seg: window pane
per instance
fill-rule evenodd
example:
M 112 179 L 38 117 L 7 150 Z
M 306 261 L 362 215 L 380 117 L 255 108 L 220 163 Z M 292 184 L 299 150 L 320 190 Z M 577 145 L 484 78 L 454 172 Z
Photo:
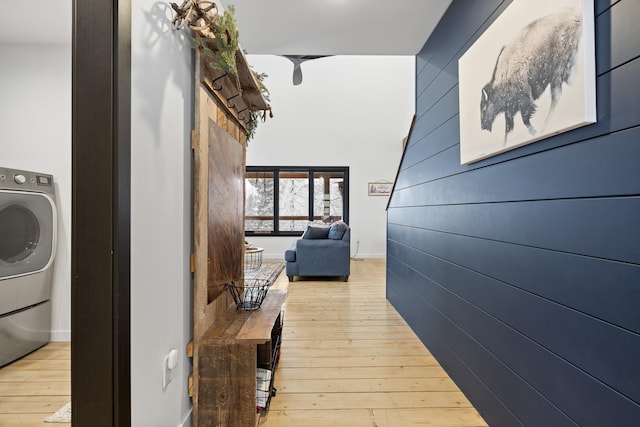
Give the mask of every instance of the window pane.
M 348 222 L 349 169 L 345 167 L 269 167 L 247 166 L 245 189 L 245 230 L 248 235 L 264 234 L 269 235 L 298 235 L 305 230 L 310 221 L 321 223 L 329 223 L 341 219 Z M 310 191 L 314 193 L 310 199 Z
M 329 217 L 328 204 L 327 205 L 327 209 L 326 213 L 324 207 L 325 206 L 324 201 L 325 187 L 324 185 L 325 181 L 323 177 L 318 173 L 314 173 L 314 208 L 313 212 L 314 216 L 313 218 L 314 222 L 327 222 Z
M 245 231 L 262 232 L 274 232 L 274 176 L 273 172 L 247 172 L 245 180 Z
M 330 223 L 343 218 L 343 197 L 344 174 L 341 172 L 316 172 L 314 175 L 314 221 L 321 221 L 326 223 Z
M 334 221 L 343 219 L 344 205 L 344 177 L 332 177 L 330 181 L 330 189 L 331 203 L 330 208 L 331 220 Z
M 309 212 L 309 176 L 308 172 L 281 172 L 279 179 L 279 231 L 305 231 L 308 222 Z

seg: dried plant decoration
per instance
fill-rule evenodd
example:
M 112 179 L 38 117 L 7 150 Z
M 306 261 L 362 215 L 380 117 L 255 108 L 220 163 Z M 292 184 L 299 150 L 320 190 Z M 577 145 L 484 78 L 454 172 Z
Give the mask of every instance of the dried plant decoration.
M 212 29 L 215 22 L 219 14 L 218 6 L 213 2 L 205 0 L 184 0 L 180 7 L 175 3 L 169 3 L 177 15 L 173 18 L 173 27 L 177 30 L 181 29 L 185 24 L 191 29 L 203 36 L 212 38 L 216 37 Z

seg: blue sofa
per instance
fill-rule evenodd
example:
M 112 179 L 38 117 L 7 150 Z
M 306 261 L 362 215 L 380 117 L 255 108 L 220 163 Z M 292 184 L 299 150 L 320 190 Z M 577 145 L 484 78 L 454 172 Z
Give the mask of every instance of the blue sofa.
M 341 276 L 344 282 L 348 281 L 350 273 L 350 230 L 346 224 L 342 223 L 328 228 L 308 227 L 300 239 L 294 241 L 290 247 L 286 250 L 284 255 L 286 263 L 286 273 L 291 283 L 295 276 L 311 276 L 316 277 Z

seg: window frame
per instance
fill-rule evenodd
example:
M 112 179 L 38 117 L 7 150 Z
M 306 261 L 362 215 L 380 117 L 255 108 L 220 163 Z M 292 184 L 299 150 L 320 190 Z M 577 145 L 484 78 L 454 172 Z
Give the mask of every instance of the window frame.
M 309 204 L 308 221 L 313 221 L 314 211 L 314 177 L 315 173 L 339 172 L 343 174 L 343 204 L 342 221 L 349 223 L 349 166 L 246 166 L 246 172 L 273 173 L 274 185 L 274 190 L 279 188 L 280 172 L 300 172 L 308 174 L 309 186 Z M 245 229 L 245 237 L 294 236 L 301 236 L 304 231 L 280 231 L 279 228 L 279 191 L 274 191 L 273 205 L 274 231 L 248 231 Z M 245 184 L 248 175 L 245 172 Z M 246 212 L 245 214 L 245 225 L 246 223 Z

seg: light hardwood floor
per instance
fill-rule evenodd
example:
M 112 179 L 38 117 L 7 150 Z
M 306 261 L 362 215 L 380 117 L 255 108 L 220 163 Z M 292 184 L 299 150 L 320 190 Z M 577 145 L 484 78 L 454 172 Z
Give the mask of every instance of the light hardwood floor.
M 352 275 L 347 283 L 340 281 L 297 281 L 286 284 L 287 276 L 281 275 L 274 286 L 288 286 L 289 293 L 285 306 L 282 352 L 275 382 L 277 394 L 272 400 L 269 413 L 261 422 L 262 427 L 322 427 L 327 426 L 362 427 L 445 426 L 486 426 L 485 422 L 395 310 L 385 299 L 385 259 L 367 259 L 351 263 Z
M 54 413 L 72 399 L 70 381 L 71 376 L 70 343 L 51 343 L 29 355 L 0 369 L 0 427 L 46 427 L 71 425 L 63 423 L 55 424 L 45 423 L 44 419 Z
M 385 298 L 385 259 L 368 259 L 363 261 L 352 261 L 352 274 L 348 282 L 303 280 L 289 283 L 283 272 L 273 286 L 289 288 L 289 294 L 285 306 L 282 352 L 275 383 L 277 394 L 272 400 L 269 414 L 261 420 L 261 427 L 406 427 L 419 426 L 478 427 L 487 425 Z M 44 418 L 53 413 L 70 400 L 70 345 L 66 343 L 51 343 L 40 350 L 0 370 L 0 427 L 50 427 L 63 424 L 43 423 Z

